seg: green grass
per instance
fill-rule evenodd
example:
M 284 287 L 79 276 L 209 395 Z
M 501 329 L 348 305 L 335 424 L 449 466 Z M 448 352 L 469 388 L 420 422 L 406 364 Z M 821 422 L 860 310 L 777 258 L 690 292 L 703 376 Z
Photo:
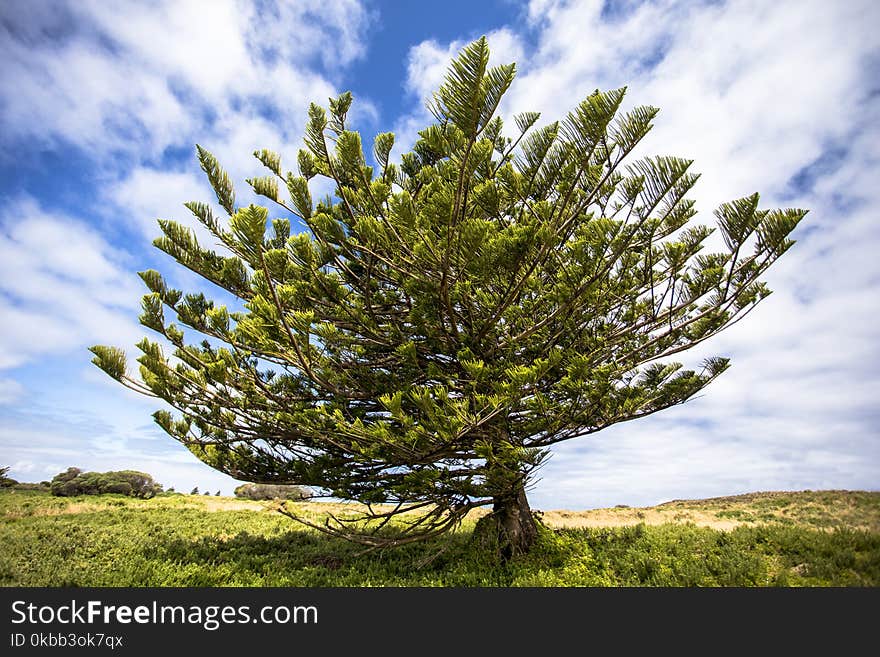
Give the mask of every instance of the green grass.
M 757 497 L 745 508 L 741 498 L 733 510 L 752 515 L 746 524 L 727 532 L 688 524 L 637 525 L 612 529 L 602 528 L 543 530 L 537 547 L 529 554 L 504 565 L 471 544 L 472 522 L 459 531 L 433 541 L 384 552 L 360 554 L 361 548 L 303 527 L 274 512 L 260 509 L 207 511 L 208 502 L 197 496 L 163 496 L 146 501 L 116 496 L 57 498 L 35 491 L 0 492 L 0 584 L 7 586 L 876 586 L 880 585 L 880 532 L 851 528 L 873 524 L 859 519 L 877 511 L 880 494 L 864 493 L 860 499 L 847 492 L 790 493 L 788 500 Z M 784 509 L 787 505 L 799 512 L 785 521 L 760 522 L 760 515 Z M 704 504 L 723 518 L 725 501 L 707 500 Z
M 817 528 L 831 528 L 843 526 L 861 526 L 880 533 L 880 494 L 875 492 L 855 491 L 802 491 L 790 492 L 755 493 L 750 494 L 701 500 L 696 503 L 701 510 L 713 512 L 719 517 L 735 519 L 744 522 L 771 522 L 802 525 Z M 669 504 L 688 506 L 691 502 L 674 502 Z

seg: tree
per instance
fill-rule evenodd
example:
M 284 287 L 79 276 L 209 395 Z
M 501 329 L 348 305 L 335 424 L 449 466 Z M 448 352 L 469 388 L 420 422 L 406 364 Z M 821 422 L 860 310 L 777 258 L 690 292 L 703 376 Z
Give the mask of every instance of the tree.
M 13 487 L 19 483 L 15 480 L 6 476 L 10 469 L 10 466 L 2 466 L 0 469 L 0 488 L 4 488 Z
M 806 211 L 760 209 L 758 193 L 722 205 L 715 211 L 723 249 L 703 252 L 713 229 L 691 222 L 697 212 L 686 195 L 698 179 L 689 160 L 669 156 L 626 160 L 649 131 L 658 110 L 645 105 L 621 112 L 625 89 L 591 93 L 563 119 L 539 126 L 537 112 L 515 115 L 513 136 L 505 136 L 498 105 L 514 78 L 514 64 L 489 68 L 485 37 L 462 49 L 430 105 L 436 122 L 422 130 L 413 149 L 392 163 L 393 133 L 376 135 L 369 166 L 358 133 L 348 128 L 349 92 L 329 101 L 329 111 L 311 104 L 296 173 L 283 171 L 279 154 L 265 149 L 254 153 L 271 174 L 247 180 L 283 216 L 270 219 L 269 207 L 237 205 L 231 179 L 211 153 L 197 145 L 197 157 L 228 218 L 220 219 L 206 202 L 184 204 L 216 240 L 219 251 L 201 245 L 192 230 L 163 218 L 155 246 L 239 301 L 231 307 L 170 287 L 155 269 L 139 273 L 148 288 L 140 321 L 174 345 L 171 357 L 148 338 L 139 343 L 140 380 L 126 371 L 125 352 L 115 347 L 93 346 L 94 363 L 126 386 L 165 401 L 180 414 L 159 410 L 155 422 L 206 463 L 240 480 L 303 485 L 369 505 L 362 525 L 329 520 L 316 528 L 375 547 L 398 545 L 446 532 L 477 506 L 493 508 L 480 527 L 506 557 L 529 550 L 538 532 L 526 495 L 527 484 L 552 445 L 684 403 L 729 367 L 727 358 L 710 358 L 694 371 L 668 359 L 737 322 L 771 292 L 758 278 L 794 242 L 788 237 Z M 309 181 L 329 178 L 335 196 L 313 200 Z
M 50 490 L 53 495 L 60 496 L 72 496 L 80 494 L 81 489 L 79 485 L 76 481 L 83 473 L 81 469 L 74 467 L 69 467 L 67 470 L 54 476 L 50 483 Z
M 197 495 L 199 494 L 199 490 L 197 486 L 191 490 L 190 495 Z
M 53 495 L 60 496 L 93 495 L 112 493 L 147 499 L 162 491 L 162 485 L 155 482 L 149 474 L 131 470 L 100 472 L 83 472 L 77 468 L 72 467 L 55 476 L 50 484 L 50 490 Z
M 254 500 L 271 500 L 276 499 L 297 501 L 308 499 L 310 495 L 309 491 L 301 486 L 289 485 L 255 484 L 251 483 L 247 483 L 239 486 L 234 489 L 234 494 L 236 497 Z

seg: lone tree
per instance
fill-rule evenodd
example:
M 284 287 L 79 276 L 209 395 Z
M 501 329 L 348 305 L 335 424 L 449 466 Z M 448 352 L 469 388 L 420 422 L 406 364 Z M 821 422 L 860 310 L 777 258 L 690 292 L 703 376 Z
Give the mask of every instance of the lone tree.
M 723 204 L 715 212 L 725 249 L 707 254 L 702 247 L 714 229 L 692 223 L 695 204 L 684 197 L 698 179 L 688 159 L 657 157 L 624 163 L 648 132 L 658 109 L 645 106 L 619 113 L 626 89 L 591 93 L 562 120 L 537 127 L 539 114 L 516 115 L 514 136 L 505 136 L 495 111 L 514 78 L 514 64 L 488 68 L 488 45 L 484 37 L 462 49 L 429 106 L 437 122 L 421 131 L 413 149 L 392 163 L 393 133 L 377 134 L 369 166 L 358 133 L 348 128 L 349 92 L 329 101 L 329 111 L 311 104 L 297 173 L 283 171 L 279 154 L 263 149 L 254 153 L 271 174 L 247 180 L 283 216 L 271 219 L 267 206 L 237 207 L 231 179 L 210 152 L 198 145 L 197 156 L 228 218 L 219 218 L 205 202 L 185 205 L 217 240 L 220 253 L 198 243 L 194 231 L 164 219 L 156 247 L 241 301 L 233 308 L 169 287 L 155 269 L 139 273 L 148 288 L 140 321 L 173 344 L 173 357 L 147 338 L 139 343 L 140 379 L 127 374 L 124 352 L 108 346 L 93 346 L 94 363 L 128 387 L 162 399 L 181 414 L 157 410 L 155 421 L 206 463 L 242 481 L 305 485 L 368 506 L 362 524 L 331 517 L 317 529 L 371 546 L 394 546 L 441 534 L 478 506 L 493 507 L 480 528 L 506 557 L 529 550 L 538 532 L 525 492 L 532 473 L 554 444 L 684 403 L 728 368 L 727 358 L 710 358 L 695 372 L 667 360 L 740 320 L 770 291 L 758 278 L 794 242 L 788 237 L 806 211 L 759 209 L 758 194 Z M 317 176 L 331 179 L 335 195 L 313 201 L 309 182 Z M 397 515 L 394 532 L 381 528 Z M 183 325 L 199 338 L 187 341 Z

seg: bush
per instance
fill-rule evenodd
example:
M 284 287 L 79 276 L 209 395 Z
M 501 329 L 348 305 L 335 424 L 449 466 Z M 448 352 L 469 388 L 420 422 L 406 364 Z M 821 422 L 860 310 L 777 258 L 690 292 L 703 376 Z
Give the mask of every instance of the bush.
M 150 498 L 162 491 L 162 486 L 153 480 L 149 474 L 132 470 L 100 472 L 83 472 L 77 468 L 72 467 L 55 476 L 50 484 L 50 490 L 53 495 L 60 496 L 93 495 L 112 493 L 141 498 Z
M 233 491 L 236 497 L 254 500 L 269 500 L 274 499 L 297 500 L 302 500 L 310 497 L 310 493 L 308 489 L 300 486 L 292 485 L 246 483 L 238 487 Z
M 13 490 L 20 491 L 41 491 L 46 492 L 50 490 L 50 482 L 46 481 L 37 483 L 27 482 L 17 482 L 12 486 Z

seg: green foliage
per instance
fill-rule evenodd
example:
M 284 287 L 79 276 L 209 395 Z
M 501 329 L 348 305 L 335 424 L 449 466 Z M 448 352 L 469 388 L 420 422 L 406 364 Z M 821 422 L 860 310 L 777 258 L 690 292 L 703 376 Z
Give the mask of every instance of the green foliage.
M 37 483 L 31 482 L 15 482 L 10 486 L 13 490 L 20 491 L 33 491 L 50 492 L 50 482 L 46 481 Z
M 0 488 L 6 488 L 14 486 L 18 484 L 17 481 L 6 476 L 9 470 L 9 466 L 0 466 Z
M 162 486 L 154 481 L 149 474 L 128 470 L 123 471 L 93 472 L 82 472 L 79 468 L 71 467 L 55 476 L 50 484 L 51 495 L 66 497 L 85 495 L 118 494 L 141 498 L 150 498 L 162 491 Z
M 348 123 L 351 93 L 309 107 L 303 149 L 297 153 L 298 172 L 282 170 L 280 155 L 264 149 L 254 153 L 270 174 L 248 180 L 272 205 L 236 207 L 232 181 L 211 153 L 198 145 L 197 157 L 228 218 L 218 219 L 204 202 L 186 205 L 231 256 L 201 246 L 192 230 L 164 219 L 155 246 L 238 300 L 230 309 L 198 294 L 169 289 L 157 271 L 140 274 L 148 288 L 140 321 L 174 347 L 168 351 L 146 338 L 139 345 L 139 378 L 127 373 L 124 353 L 113 347 L 93 347 L 96 365 L 129 387 L 165 401 L 177 414 L 162 410 L 153 415 L 159 425 L 205 463 L 242 481 L 295 483 L 343 499 L 398 505 L 393 513 L 370 517 L 379 521 L 420 509 L 422 518 L 401 524 L 399 536 L 353 535 L 348 523 L 321 527 L 372 546 L 399 545 L 451 529 L 474 508 L 516 498 L 552 445 L 686 402 L 728 368 L 727 358 L 711 358 L 692 370 L 671 359 L 743 318 L 770 292 L 760 277 L 793 243 L 789 236 L 806 211 L 760 209 L 757 194 L 721 205 L 715 213 L 724 249 L 712 253 L 705 248 L 713 228 L 694 223 L 694 202 L 685 198 L 698 179 L 690 160 L 670 156 L 627 159 L 650 130 L 658 109 L 646 105 L 621 113 L 626 88 L 593 92 L 562 119 L 541 125 L 535 111 L 516 115 L 514 136 L 508 137 L 496 109 L 515 76 L 514 64 L 490 68 L 485 37 L 462 49 L 430 105 L 437 122 L 421 131 L 413 149 L 392 162 L 393 134 L 379 133 L 372 146 L 374 165 L 368 164 L 360 135 Z M 333 184 L 333 195 L 316 201 L 309 188 L 316 176 Z
M 851 491 L 802 491 L 795 493 L 782 492 L 755 494 L 718 498 L 703 501 L 702 505 L 721 518 L 729 518 L 746 522 L 769 522 L 786 524 L 808 525 L 815 528 L 830 529 L 842 526 L 865 527 L 875 532 L 880 532 L 880 495 L 871 492 Z
M 366 554 L 358 547 L 307 528 L 291 531 L 291 524 L 278 514 L 251 510 L 208 511 L 209 501 L 202 497 L 160 496 L 147 500 L 119 496 L 59 498 L 42 493 L 2 491 L 0 503 L 0 586 L 657 586 L 880 586 L 880 533 L 841 524 L 830 530 L 803 523 L 792 525 L 772 522 L 725 532 L 686 524 L 608 528 L 543 530 L 532 552 L 504 564 L 471 542 L 472 519 L 451 535 L 401 547 L 398 551 Z M 877 525 L 880 493 L 860 493 L 857 497 L 832 494 L 826 510 L 850 507 L 855 525 Z M 321 504 L 296 504 L 317 523 L 328 517 Z M 751 510 L 760 513 L 760 499 Z M 797 493 L 790 495 L 800 507 Z M 697 506 L 707 511 L 713 504 Z
M 275 499 L 286 500 L 302 500 L 310 498 L 310 492 L 306 489 L 300 486 L 277 484 L 259 484 L 247 483 L 236 487 L 234 491 L 235 496 L 241 498 L 255 500 L 271 500 Z

